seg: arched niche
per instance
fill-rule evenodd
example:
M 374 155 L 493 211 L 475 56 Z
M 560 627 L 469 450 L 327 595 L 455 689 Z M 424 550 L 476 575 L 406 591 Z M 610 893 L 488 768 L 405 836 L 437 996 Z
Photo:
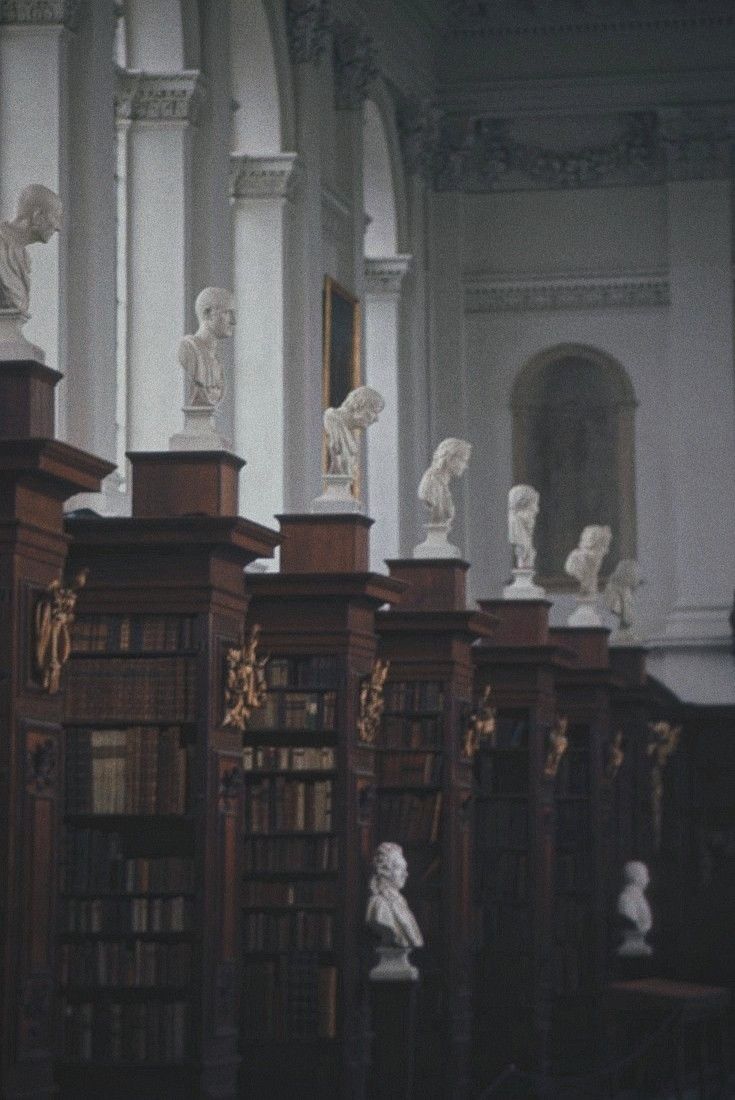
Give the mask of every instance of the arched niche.
M 377 104 L 369 98 L 365 105 L 364 130 L 363 142 L 364 148 L 364 205 L 367 218 L 367 227 L 365 235 L 365 257 L 380 257 L 393 255 L 398 252 L 398 229 L 395 196 L 388 143 L 384 124 Z
M 634 416 L 636 401 L 631 381 L 621 364 L 605 353 L 585 345 L 570 344 L 553 347 L 532 358 L 521 370 L 514 384 L 511 401 L 513 421 L 513 483 L 530 483 L 541 493 L 541 510 L 536 524 L 537 573 L 543 584 L 554 591 L 571 586 L 564 570 L 565 557 L 576 544 L 583 526 L 590 524 L 609 524 L 614 535 L 603 569 L 607 573 L 621 557 L 636 557 L 634 446 Z
M 294 128 L 291 79 L 285 26 L 280 8 L 269 0 L 233 0 L 230 11 L 230 67 L 233 108 L 231 151 L 235 154 L 262 156 L 292 149 L 294 142 Z

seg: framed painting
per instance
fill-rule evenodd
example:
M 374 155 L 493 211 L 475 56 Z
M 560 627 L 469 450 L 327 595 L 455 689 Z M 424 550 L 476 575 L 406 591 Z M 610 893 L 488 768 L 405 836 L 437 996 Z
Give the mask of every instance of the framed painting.
M 361 384 L 361 316 L 359 300 L 344 289 L 330 276 L 326 276 L 324 286 L 323 329 L 323 363 L 322 396 L 324 409 L 341 405 L 348 393 Z

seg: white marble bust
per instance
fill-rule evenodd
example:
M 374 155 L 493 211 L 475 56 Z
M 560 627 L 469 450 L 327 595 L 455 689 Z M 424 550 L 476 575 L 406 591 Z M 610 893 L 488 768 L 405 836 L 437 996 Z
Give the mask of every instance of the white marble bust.
M 376 422 L 385 405 L 383 397 L 374 388 L 367 386 L 360 386 L 350 392 L 340 407 L 326 409 L 323 416 L 323 424 L 326 435 L 328 459 L 328 475 L 348 476 L 354 482 L 358 469 L 359 442 L 357 433 Z
M 617 565 L 608 579 L 604 592 L 605 603 L 611 612 L 618 618 L 619 624 L 617 629 L 610 642 L 621 644 L 626 641 L 635 641 L 636 637 L 634 629 L 635 609 L 634 602 L 635 592 L 642 583 L 638 563 L 633 559 L 622 559 Z
M 60 198 L 52 191 L 41 184 L 31 184 L 21 191 L 18 201 L 16 217 L 12 221 L 0 223 L 0 309 L 17 311 L 27 320 L 29 314 L 31 265 L 27 250 L 28 246 L 35 243 L 48 243 L 53 235 L 61 229 L 63 218 L 63 208 Z
M 521 484 L 511 487 L 508 496 L 508 539 L 513 548 L 515 565 L 519 569 L 534 569 L 536 554 L 533 542 L 534 529 L 539 509 L 540 494 L 530 485 Z
M 196 333 L 184 337 L 179 344 L 178 360 L 186 375 L 186 406 L 213 409 L 220 403 L 224 394 L 224 370 L 217 354 L 220 342 L 232 336 L 236 321 L 234 298 L 229 289 L 208 287 L 201 291 L 195 302 L 195 311 L 199 326 Z
M 571 551 L 566 560 L 565 571 L 579 582 L 581 593 L 588 597 L 596 597 L 598 590 L 598 578 L 602 562 L 609 549 L 612 536 L 610 527 L 606 525 L 589 525 L 584 528 L 580 537 L 578 547 Z
M 407 880 L 408 868 L 401 846 L 391 842 L 383 842 L 376 849 L 373 860 L 373 874 L 369 883 L 370 896 L 366 912 L 366 924 L 379 937 L 381 945 L 385 947 L 410 948 L 423 946 L 423 937 L 414 916 L 401 892 Z
M 449 437 L 441 441 L 436 448 L 430 465 L 421 478 L 417 491 L 418 499 L 429 509 L 429 524 L 446 524 L 449 531 L 455 515 L 455 509 L 450 490 L 450 481 L 452 477 L 460 477 L 466 470 L 471 454 L 471 444 L 463 440 Z
M 622 926 L 622 941 L 619 945 L 616 952 L 619 957 L 649 957 L 652 953 L 652 949 L 645 939 L 652 927 L 652 914 L 645 892 L 650 880 L 648 869 L 645 863 L 633 860 L 625 863 L 623 870 L 624 885 L 617 900 L 616 911 Z

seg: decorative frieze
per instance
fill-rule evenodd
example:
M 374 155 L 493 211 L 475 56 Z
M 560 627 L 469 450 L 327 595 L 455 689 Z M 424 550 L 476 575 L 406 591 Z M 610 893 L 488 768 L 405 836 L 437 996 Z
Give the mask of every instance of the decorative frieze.
M 337 109 L 358 109 L 367 97 L 372 83 L 378 75 L 375 52 L 371 37 L 354 23 L 338 22 L 334 26 L 334 61 L 335 105 Z
M 115 99 L 117 121 L 171 122 L 196 124 L 200 107 L 204 94 L 204 82 L 198 70 L 186 70 L 180 73 L 153 73 L 134 70 L 118 70 Z
M 262 156 L 233 155 L 230 159 L 230 178 L 231 196 L 236 199 L 286 199 L 291 195 L 299 177 L 299 161 L 296 153 L 283 153 Z
M 528 0 L 524 4 L 514 0 L 448 0 L 448 26 L 455 35 L 501 38 L 510 36 L 533 40 L 553 35 L 594 35 L 598 39 L 602 35 L 676 31 L 686 33 L 703 28 L 726 28 L 735 26 L 735 15 L 723 12 L 701 11 L 702 5 L 693 5 L 694 11 L 682 11 L 683 3 L 662 4 L 661 0 L 638 0 L 634 6 L 627 0 L 544 0 L 543 4 Z
M 0 0 L 0 25 L 11 25 L 62 26 L 70 30 L 76 30 L 79 24 L 81 5 L 81 0 Z
M 668 111 L 661 114 L 662 141 L 666 156 L 667 177 L 671 180 L 682 180 L 728 178 L 733 172 L 733 151 L 735 135 L 735 111 L 728 114 L 712 114 L 700 111 Z
M 407 254 L 398 254 L 392 256 L 375 258 L 371 257 L 365 259 L 365 291 L 367 295 L 399 295 L 405 274 L 411 269 L 413 257 Z
M 287 29 L 290 52 L 293 62 L 297 64 L 316 63 L 320 60 L 324 52 L 331 20 L 327 0 L 288 0 L 286 7 Z
M 667 306 L 670 302 L 670 289 L 668 277 L 653 275 L 588 279 L 572 278 L 543 281 L 474 281 L 465 286 L 465 313 L 520 312 L 536 310 L 565 310 Z

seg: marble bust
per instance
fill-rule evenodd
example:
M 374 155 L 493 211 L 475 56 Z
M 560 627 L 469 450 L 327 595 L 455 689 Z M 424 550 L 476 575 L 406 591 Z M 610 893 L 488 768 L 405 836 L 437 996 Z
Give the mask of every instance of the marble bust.
M 513 584 L 505 587 L 503 591 L 504 599 L 539 599 L 545 595 L 544 589 L 534 584 L 533 572 L 536 558 L 536 552 L 533 540 L 536 519 L 538 515 L 540 498 L 539 494 L 531 485 L 519 484 L 511 488 L 508 495 L 508 540 L 512 547 L 514 560 L 513 577 Z
M 434 452 L 431 463 L 421 478 L 417 492 L 418 498 L 428 510 L 429 516 L 426 526 L 427 539 L 413 550 L 414 557 L 460 557 L 460 550 L 449 542 L 447 537 L 455 517 L 455 508 L 450 489 L 450 482 L 453 477 L 460 477 L 467 468 L 471 454 L 471 444 L 464 440 L 451 437 L 440 442 Z
M 370 896 L 368 902 L 365 919 L 367 927 L 379 937 L 378 953 L 381 960 L 370 974 L 372 980 L 413 980 L 418 976 L 416 969 L 409 964 L 408 955 L 411 948 L 423 946 L 423 937 L 413 914 L 401 892 L 407 880 L 408 874 L 407 864 L 401 846 L 392 842 L 383 842 L 376 849 L 373 860 L 373 874 L 369 883 Z
M 608 552 L 612 536 L 611 528 L 606 525 L 588 525 L 582 531 L 577 548 L 571 551 L 565 562 L 565 572 L 579 582 L 578 607 L 569 620 L 569 626 L 601 626 L 602 624 L 596 609 L 598 593 L 598 579 L 602 561 Z
M 613 644 L 631 644 L 637 640 L 634 628 L 635 611 L 634 606 L 635 592 L 642 583 L 638 563 L 633 559 L 622 559 L 615 568 L 608 579 L 604 592 L 605 603 L 609 609 L 618 619 L 618 628 L 611 638 Z
M 63 208 L 60 198 L 46 186 L 31 183 L 22 190 L 18 200 L 16 216 L 13 220 L 0 223 L 0 346 L 3 358 L 35 358 L 43 362 L 45 356 L 42 350 L 27 342 L 21 333 L 21 328 L 29 318 L 31 279 L 31 265 L 27 247 L 36 243 L 48 243 L 53 235 L 61 229 L 63 218 Z
M 357 474 L 358 462 L 358 439 L 357 432 L 366 428 L 376 422 L 385 405 L 383 397 L 374 388 L 367 386 L 360 386 L 350 392 L 340 407 L 326 409 L 323 416 L 323 424 L 326 435 L 328 460 L 327 474 L 349 476 L 353 481 Z
M 217 355 L 220 342 L 232 336 L 236 321 L 234 298 L 230 291 L 224 288 L 208 287 L 202 290 L 195 301 L 195 312 L 199 326 L 195 334 L 184 336 L 179 345 L 178 360 L 186 375 L 186 405 L 190 407 L 206 407 L 215 408 L 221 401 L 224 394 L 224 369 Z
M 645 892 L 650 880 L 648 869 L 645 863 L 635 860 L 626 862 L 623 869 L 624 886 L 617 899 L 616 912 L 622 927 L 622 940 L 615 951 L 619 957 L 649 957 L 652 953 L 652 949 L 645 939 L 652 927 L 652 914 Z

